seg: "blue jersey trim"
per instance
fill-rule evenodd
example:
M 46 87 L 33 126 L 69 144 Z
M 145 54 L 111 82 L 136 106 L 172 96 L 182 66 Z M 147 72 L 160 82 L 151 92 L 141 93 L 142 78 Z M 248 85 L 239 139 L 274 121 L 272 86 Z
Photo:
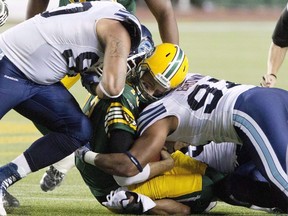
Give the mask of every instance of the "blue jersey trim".
M 159 116 L 166 112 L 168 112 L 167 111 L 164 105 L 162 104 L 159 105 L 143 111 L 140 115 L 139 119 L 138 120 L 138 134 L 142 134 L 142 132 L 147 126 L 148 125 L 155 119 Z

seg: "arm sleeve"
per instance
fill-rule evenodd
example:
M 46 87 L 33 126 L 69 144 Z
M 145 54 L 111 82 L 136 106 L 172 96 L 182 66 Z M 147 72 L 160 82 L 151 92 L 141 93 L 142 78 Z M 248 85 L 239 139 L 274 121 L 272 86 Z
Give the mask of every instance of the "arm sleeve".
M 288 47 L 288 13 L 287 9 L 288 3 L 282 12 L 281 15 L 278 20 L 272 36 L 273 43 L 277 45 L 277 46 L 284 47 Z
M 131 147 L 134 142 L 134 134 L 133 134 L 130 132 L 123 130 L 119 129 L 115 129 L 110 132 L 110 138 L 108 142 L 109 149 L 111 153 L 122 153 L 128 151 Z
M 133 134 L 124 130 L 115 129 L 117 130 L 112 130 L 110 133 L 110 139 L 108 143 L 110 150 L 110 152 L 115 153 L 124 152 L 130 149 L 130 148 L 134 142 L 134 139 Z M 130 177 L 113 176 L 118 185 L 123 186 L 139 183 L 147 180 L 150 174 L 150 166 L 146 165 L 142 172 L 141 172 L 134 176 Z M 121 142 L 121 144 L 118 143 Z
M 134 176 L 130 177 L 126 177 L 118 176 L 113 175 L 114 180 L 116 181 L 118 185 L 123 186 L 127 186 L 140 183 L 145 181 L 149 178 L 150 172 L 150 167 L 148 163 L 144 168 L 143 171 Z

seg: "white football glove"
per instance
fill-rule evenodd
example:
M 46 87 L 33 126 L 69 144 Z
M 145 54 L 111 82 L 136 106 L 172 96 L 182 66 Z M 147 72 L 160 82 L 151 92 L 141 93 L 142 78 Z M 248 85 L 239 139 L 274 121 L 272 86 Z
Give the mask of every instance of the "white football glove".
M 116 190 L 111 192 L 110 194 L 106 196 L 107 202 L 102 202 L 103 205 L 112 210 L 114 209 L 117 210 L 124 210 L 124 212 L 128 213 L 135 214 L 137 211 L 137 214 L 143 213 L 147 211 L 156 206 L 155 202 L 148 197 L 144 195 L 128 191 L 126 187 L 121 187 Z M 130 199 L 132 195 L 134 199 Z
M 275 86 L 277 78 L 277 76 L 273 74 L 265 74 L 262 78 L 262 80 L 260 84 L 263 87 L 270 87 L 270 88 Z
M 4 25 L 6 23 L 9 13 L 8 7 L 6 2 L 4 0 L 0 0 L 0 26 Z

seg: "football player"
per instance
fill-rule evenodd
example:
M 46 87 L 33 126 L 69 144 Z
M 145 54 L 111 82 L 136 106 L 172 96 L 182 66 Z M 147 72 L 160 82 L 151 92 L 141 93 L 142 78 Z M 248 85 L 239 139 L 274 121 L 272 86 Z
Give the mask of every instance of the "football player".
M 0 59 L 0 91 L 1 97 L 5 102 L 0 104 L 0 117 L 4 116 L 7 112 L 13 108 L 19 113 L 33 121 L 43 125 L 52 131 L 34 142 L 26 151 L 10 163 L 0 168 L 0 189 L 2 198 L 8 187 L 29 174 L 56 162 L 70 154 L 89 141 L 92 134 L 92 126 L 90 121 L 83 113 L 75 99 L 59 81 L 67 74 L 72 76 L 81 73 L 83 86 L 101 98 L 117 98 L 122 94 L 125 85 L 127 65 L 127 58 L 131 50 L 135 49 L 139 45 L 141 38 L 141 26 L 137 18 L 126 10 L 122 5 L 105 1 L 101 1 L 72 4 L 66 7 L 62 7 L 40 14 L 9 29 L 2 33 L 0 37 L 0 46 L 1 50 Z M 103 62 L 103 72 L 100 80 L 98 74 L 90 74 L 85 70 L 97 62 Z M 2 203 L 0 203 L 0 215 L 7 215 Z M 76 31 L 69 31 L 72 25 Z
M 126 190 L 137 194 L 142 202 L 133 204 L 140 204 L 139 208 L 125 206 L 118 206 L 121 213 L 141 213 L 145 212 L 149 209 L 146 205 L 147 201 L 147 196 L 156 201 L 157 207 L 149 202 L 153 209 L 149 212 L 153 214 L 163 211 L 171 213 L 196 213 L 203 212 L 209 205 L 213 197 L 212 186 L 214 182 L 210 179 L 211 171 L 206 165 L 194 160 L 185 158 L 178 152 L 174 157 L 176 165 L 172 171 L 165 173 L 165 177 L 157 177 L 142 184 L 135 184 Z M 87 112 L 94 125 L 94 133 L 90 143 L 92 150 L 102 152 L 126 152 L 130 147 L 136 137 L 136 120 L 140 111 L 139 110 L 135 95 L 131 95 L 133 91 L 127 85 L 128 91 L 125 91 L 121 97 L 114 100 L 101 100 L 95 104 L 95 99 L 88 101 L 84 107 L 84 112 Z M 145 104 L 155 100 L 164 92 L 169 89 L 173 88 L 182 81 L 188 69 L 188 64 L 186 59 L 182 52 L 175 45 L 169 44 L 163 44 L 156 47 L 152 55 L 143 61 L 138 67 L 139 69 L 137 73 L 141 73 L 141 82 L 135 70 L 128 79 L 132 83 L 139 83 L 134 87 L 140 98 L 140 102 Z M 85 163 L 80 152 L 80 159 L 76 157 L 76 165 L 80 172 L 84 180 L 97 200 L 101 203 L 103 203 L 110 209 L 116 210 L 113 204 L 118 197 L 114 192 L 110 194 L 111 190 L 117 190 L 117 193 L 123 194 L 123 190 L 119 191 L 118 184 L 123 185 L 131 184 L 151 178 L 155 175 L 151 165 L 145 168 L 140 176 L 136 176 L 128 179 L 110 175 L 95 166 Z M 49 169 L 43 179 L 41 185 L 42 189 L 51 190 L 51 178 L 56 179 L 55 175 L 50 174 L 54 171 Z M 164 201 L 174 205 L 165 205 L 165 208 L 159 208 L 159 202 L 163 205 Z M 165 89 L 157 83 L 166 80 Z M 186 183 L 185 187 L 174 182 L 180 179 L 182 183 Z M 143 94 L 144 88 L 147 91 L 155 92 L 155 94 Z M 163 71 L 163 75 L 159 73 L 154 75 L 153 71 Z M 175 75 L 175 70 L 180 70 L 182 73 Z M 173 198 L 173 200 L 163 200 L 163 198 Z M 177 188 L 170 188 L 173 184 Z M 180 199 L 185 205 L 179 203 Z M 146 70 L 148 66 L 152 70 Z M 117 142 L 121 139 L 121 143 Z M 192 198 L 193 202 L 189 202 Z M 154 80 L 157 80 L 156 85 Z M 156 87 L 157 90 L 152 90 Z
M 50 166 L 40 181 L 40 186 L 42 190 L 46 192 L 54 190 L 56 186 L 59 186 L 63 180 L 67 172 L 75 166 L 74 159 L 74 153 Z M 127 61 L 127 69 L 128 83 L 132 81 L 132 71 L 134 71 L 139 63 L 154 49 L 154 43 L 151 32 L 143 25 L 141 25 L 142 35 L 141 41 L 137 49 L 131 52 Z M 96 103 L 91 103 L 91 100 L 97 101 L 98 97 L 94 99 L 93 95 L 87 96 L 87 100 L 83 108 L 83 112 L 88 116 L 88 112 L 95 112 L 94 107 Z M 89 70 L 99 71 L 97 72 L 101 75 L 103 70 L 102 65 L 94 65 Z M 38 129 L 44 134 L 48 133 L 50 131 L 46 128 L 44 128 L 37 124 Z M 103 110 L 99 110 L 96 112 L 99 116 L 103 111 L 103 116 L 107 115 Z M 122 103 L 123 108 L 132 109 L 126 103 Z M 139 103 L 133 105 L 137 111 L 138 109 Z M 119 119 L 115 122 L 121 122 L 124 120 Z M 110 104 L 109 100 L 106 104 Z M 136 126 L 132 127 L 136 130 Z M 135 117 L 130 120 L 136 119 Z M 127 117 L 130 115 L 124 115 Z M 94 106 L 91 108 L 92 104 Z M 123 97 L 125 98 L 125 94 Z M 136 96 L 134 96 L 134 94 L 132 98 Z M 138 117 L 138 115 L 135 116 Z
M 156 0 L 158 1 L 150 0 L 145 0 L 148 7 L 156 19 L 158 24 L 160 35 L 163 43 L 166 42 L 168 43 L 179 44 L 179 35 L 178 28 L 172 4 L 170 0 Z M 50 0 L 29 0 L 27 8 L 27 20 L 33 16 L 46 10 Z M 113 2 L 117 2 L 123 5 L 126 9 L 132 13 L 135 13 L 136 9 L 136 0 L 110 0 Z M 66 76 L 61 82 L 69 89 L 80 79 L 80 75 L 74 77 L 70 77 Z M 59 6 L 64 6 L 71 3 L 79 2 L 79 0 L 59 0 Z M 36 125 L 36 127 L 41 129 L 41 125 Z M 80 2 L 86 2 L 86 0 L 81 0 Z M 95 0 L 90 0 L 93 1 Z
M 166 138 L 169 141 L 180 141 L 192 144 L 197 146 L 206 144 L 211 140 L 218 143 L 223 142 L 232 142 L 244 146 L 249 157 L 254 161 L 256 167 L 267 180 L 274 189 L 278 191 L 278 199 L 282 205 L 277 207 L 287 214 L 288 199 L 287 156 L 287 148 L 288 134 L 282 132 L 287 128 L 287 120 L 288 92 L 281 89 L 271 89 L 258 87 L 251 85 L 242 85 L 231 82 L 197 74 L 189 74 L 183 84 L 169 93 L 163 98 L 149 105 L 142 111 L 138 120 L 138 129 L 140 137 L 136 140 L 128 154 L 106 154 L 90 153 L 88 158 L 84 157 L 86 162 L 101 167 L 109 173 L 124 176 L 131 176 L 136 174 L 154 157 L 156 152 L 163 148 Z
M 163 198 L 172 198 L 173 200 L 165 201 L 175 203 L 160 210 L 176 214 L 184 211 L 191 213 L 197 213 L 205 211 L 214 197 L 212 191 L 212 186 L 214 182 L 210 179 L 213 172 L 205 165 L 193 160 L 182 159 L 177 153 L 175 157 L 176 165 L 172 171 L 165 174 L 165 177 L 157 177 L 141 185 L 135 183 L 151 178 L 151 174 L 149 166 L 144 168 L 140 175 L 128 179 L 117 176 L 113 177 L 100 169 L 90 164 L 85 163 L 81 157 L 82 153 L 77 150 L 77 155 L 81 156 L 76 158 L 76 165 L 86 183 L 95 197 L 100 203 L 107 202 L 106 206 L 111 207 L 108 203 L 113 203 L 114 194 L 108 198 L 109 193 L 120 185 L 133 185 L 127 189 L 138 194 L 145 195 L 155 200 L 161 199 L 160 203 L 164 202 Z M 169 44 L 163 44 L 156 47 L 151 56 L 141 62 L 134 74 L 128 79 L 133 84 L 137 83 L 134 87 L 142 103 L 146 104 L 159 99 L 163 94 L 177 86 L 183 79 L 188 70 L 188 63 L 186 58 L 177 46 Z M 95 134 L 90 143 L 93 151 L 110 152 L 127 152 L 135 138 L 135 135 L 129 139 L 122 133 L 112 139 L 110 134 L 110 140 L 100 144 L 99 139 L 103 133 L 101 123 L 95 124 Z M 128 121 L 115 121 L 112 114 L 106 117 L 107 125 L 114 123 L 114 128 L 117 122 L 123 122 Z M 178 181 L 179 179 L 186 183 L 185 187 L 171 188 L 171 185 L 177 185 L 174 180 Z M 132 209 L 130 213 L 141 213 L 148 210 L 145 208 L 136 210 L 130 206 Z M 91 122 L 96 123 L 99 118 L 98 112 L 93 111 L 94 118 Z M 136 124 L 135 118 L 126 117 Z M 129 146 L 123 146 L 123 143 L 127 143 L 128 139 Z M 119 210 L 129 211 L 126 207 Z M 113 109 L 115 113 L 121 116 L 120 113 Z M 213 179 L 219 178 L 213 174 Z M 150 213 L 155 214 L 155 208 Z M 106 192 L 103 195 L 104 187 Z M 84 154 L 89 157 L 89 153 Z M 118 150 L 121 146 L 122 150 Z M 118 141 L 121 140 L 121 145 Z M 157 207 L 159 212 L 159 205 Z M 179 204 L 180 201 L 183 205 Z M 101 179 L 105 177 L 105 180 Z M 187 205 L 189 210 L 187 211 Z

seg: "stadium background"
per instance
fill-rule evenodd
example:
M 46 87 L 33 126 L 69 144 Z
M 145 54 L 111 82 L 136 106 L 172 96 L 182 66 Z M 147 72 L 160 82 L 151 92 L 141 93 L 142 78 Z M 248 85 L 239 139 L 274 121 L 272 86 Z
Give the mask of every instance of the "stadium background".
M 213 1 L 193 0 L 172 0 L 178 22 L 180 34 L 180 45 L 188 56 L 190 64 L 190 72 L 202 73 L 229 80 L 248 84 L 259 85 L 261 77 L 266 71 L 266 65 L 268 49 L 271 42 L 271 35 L 282 9 L 286 6 L 287 0 L 217 0 Z M 70 172 L 61 187 L 52 192 L 44 193 L 39 186 L 39 181 L 45 169 L 30 175 L 9 189 L 20 200 L 22 207 L 7 212 L 13 215 L 106 215 L 110 214 L 106 209 L 97 204 L 75 169 Z M 12 110 L 0 121 L 0 163 L 3 164 L 13 159 L 29 146 L 35 140 L 41 136 L 31 122 L 23 118 Z M 25 19 L 27 0 L 6 0 L 9 6 L 10 14 L 8 21 L 0 30 L 2 32 Z M 143 0 L 138 0 L 137 16 L 152 32 L 156 44 L 160 43 L 160 38 L 155 20 L 146 7 Z M 229 206 L 220 202 L 210 215 L 263 215 L 263 213 Z M 279 71 L 277 86 L 288 90 L 288 82 L 286 78 L 288 66 L 286 61 Z M 78 83 L 70 90 L 82 105 L 87 94 L 85 89 Z M 57 7 L 58 0 L 50 0 L 49 8 Z

